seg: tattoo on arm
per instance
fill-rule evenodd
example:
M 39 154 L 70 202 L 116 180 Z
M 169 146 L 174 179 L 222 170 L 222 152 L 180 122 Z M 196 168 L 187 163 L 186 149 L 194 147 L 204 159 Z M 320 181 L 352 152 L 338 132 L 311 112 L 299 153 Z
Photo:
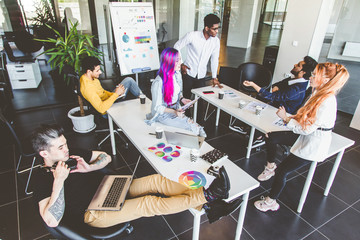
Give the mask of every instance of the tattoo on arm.
M 106 160 L 107 156 L 107 154 L 103 153 L 101 153 L 95 160 L 93 163 L 94 164 L 98 164 L 98 165 Z
M 63 187 L 60 192 L 58 197 L 54 203 L 49 209 L 49 211 L 54 217 L 58 222 L 62 217 L 64 213 L 65 209 L 64 189 L 64 187 Z

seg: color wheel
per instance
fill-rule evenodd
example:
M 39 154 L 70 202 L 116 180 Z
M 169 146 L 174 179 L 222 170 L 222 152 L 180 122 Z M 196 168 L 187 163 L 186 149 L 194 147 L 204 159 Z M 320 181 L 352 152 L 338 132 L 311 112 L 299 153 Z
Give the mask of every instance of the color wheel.
M 179 176 L 179 183 L 180 183 L 186 186 L 191 189 L 196 189 L 202 187 L 206 185 L 206 179 L 202 173 L 195 171 L 187 171 L 189 172 L 185 172 Z

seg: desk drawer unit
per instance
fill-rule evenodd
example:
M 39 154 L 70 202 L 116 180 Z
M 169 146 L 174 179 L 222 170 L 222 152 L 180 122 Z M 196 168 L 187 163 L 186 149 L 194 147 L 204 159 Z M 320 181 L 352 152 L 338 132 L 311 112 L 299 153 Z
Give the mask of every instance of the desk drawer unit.
M 23 63 L 19 64 L 13 63 L 9 63 L 7 64 L 7 68 L 11 84 L 13 88 L 14 89 L 18 89 L 37 88 L 40 83 L 42 79 L 40 69 L 37 61 L 33 63 Z

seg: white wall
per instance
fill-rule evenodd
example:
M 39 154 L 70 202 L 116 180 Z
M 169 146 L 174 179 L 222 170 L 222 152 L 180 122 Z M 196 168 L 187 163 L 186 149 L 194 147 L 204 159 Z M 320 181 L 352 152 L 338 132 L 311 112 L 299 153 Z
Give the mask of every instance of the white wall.
M 331 7 L 334 5 L 334 0 L 292 0 L 288 2 L 288 7 L 287 16 L 284 23 L 284 27 L 280 44 L 278 56 L 273 77 L 273 83 L 277 82 L 283 79 L 285 73 L 289 73 L 295 63 L 302 59 L 304 56 L 308 55 L 316 59 L 318 58 L 318 53 L 321 49 L 323 40 L 325 36 L 326 28 L 332 11 Z
M 258 0 L 257 8 L 256 13 L 253 31 L 253 33 L 257 33 L 258 31 L 259 24 L 260 18 L 261 10 L 263 3 L 264 0 Z
M 111 25 L 110 14 L 108 2 L 108 0 L 96 0 L 95 2 L 94 0 L 95 6 L 96 18 L 98 33 L 99 43 L 102 44 L 106 44 L 107 42 L 106 26 L 105 23 L 104 9 L 103 5 L 106 5 L 108 16 L 108 21 L 109 25 Z M 112 42 L 112 37 L 111 26 L 109 26 L 110 36 L 110 42 Z
M 258 0 L 232 0 L 231 7 L 231 11 L 229 23 L 229 26 L 227 42 L 227 46 L 234 47 L 245 48 L 249 48 L 251 45 L 256 14 Z
M 344 46 L 346 41 L 355 42 L 360 43 L 360 16 L 359 18 L 360 0 L 348 0 L 344 2 L 343 7 L 340 14 L 335 31 L 328 55 L 328 58 L 345 60 L 354 61 L 360 61 L 360 58 L 354 57 L 342 56 Z

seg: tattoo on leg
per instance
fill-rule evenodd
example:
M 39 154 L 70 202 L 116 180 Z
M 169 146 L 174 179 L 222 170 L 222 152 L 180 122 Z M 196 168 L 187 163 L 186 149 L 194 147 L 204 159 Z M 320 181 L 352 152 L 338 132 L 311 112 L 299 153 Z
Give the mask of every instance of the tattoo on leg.
M 94 162 L 94 164 L 99 164 L 104 161 L 106 160 L 107 156 L 107 154 L 103 153 L 101 153 Z
M 54 203 L 49 209 L 49 211 L 54 217 L 58 222 L 62 217 L 64 213 L 65 207 L 64 191 L 64 187 L 63 187 L 60 192 L 58 197 Z

